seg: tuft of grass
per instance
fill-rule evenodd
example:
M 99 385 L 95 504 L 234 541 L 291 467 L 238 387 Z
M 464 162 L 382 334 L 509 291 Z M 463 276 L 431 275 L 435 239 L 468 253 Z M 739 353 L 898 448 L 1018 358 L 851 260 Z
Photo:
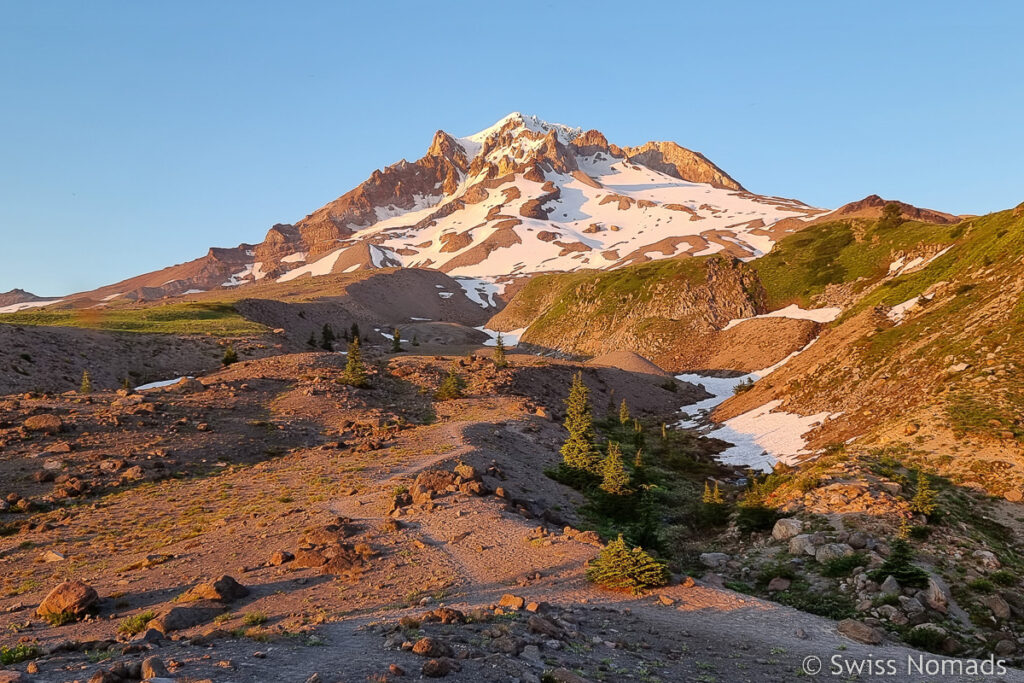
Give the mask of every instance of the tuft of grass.
M 254 612 L 249 612 L 243 615 L 242 621 L 243 625 L 248 627 L 259 626 L 267 622 L 268 618 L 264 612 L 260 611 L 252 611 Z
M 854 553 L 850 555 L 831 559 L 823 563 L 823 567 L 821 572 L 823 576 L 832 577 L 842 577 L 849 576 L 856 567 L 864 566 L 867 562 L 867 557 L 862 553 Z
M 147 623 L 157 616 L 153 611 L 148 610 L 141 613 L 127 617 L 121 620 L 118 625 L 117 632 L 122 635 L 133 636 L 143 631 Z

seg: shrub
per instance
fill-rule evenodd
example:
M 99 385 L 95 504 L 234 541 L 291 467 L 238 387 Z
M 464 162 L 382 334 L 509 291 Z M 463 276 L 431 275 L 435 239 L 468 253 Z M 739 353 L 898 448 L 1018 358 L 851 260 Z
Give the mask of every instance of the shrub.
M 854 553 L 853 554 L 835 558 L 828 560 L 823 564 L 822 575 L 829 577 L 842 577 L 850 575 L 856 567 L 863 566 L 867 563 L 867 559 L 863 553 Z
M 972 590 L 979 593 L 991 593 L 995 591 L 995 584 L 990 580 L 986 578 L 978 578 L 968 582 L 968 587 Z
M 24 644 L 20 644 L 9 647 L 5 646 L 0 646 L 0 664 L 7 666 L 38 657 L 41 653 L 38 647 L 34 645 Z
M 224 353 L 222 360 L 222 364 L 226 367 L 238 361 L 238 356 L 232 345 L 228 345 Z
M 136 635 L 144 630 L 147 623 L 157 615 L 152 611 L 146 611 L 139 614 L 127 617 L 120 621 L 117 630 L 118 633 L 130 636 Z
M 322 335 L 321 348 L 328 351 L 332 351 L 336 337 L 330 324 L 325 322 L 322 329 Z
M 741 530 L 749 533 L 751 532 L 771 529 L 775 523 L 781 516 L 776 509 L 760 504 L 742 504 L 737 509 L 737 516 L 736 521 L 737 525 Z
M 629 590 L 637 595 L 647 588 L 662 586 L 668 582 L 669 575 L 665 563 L 656 559 L 639 547 L 630 549 L 620 533 L 617 539 L 608 543 L 598 556 L 591 562 L 586 571 L 586 577 L 590 581 L 604 587 L 617 590 Z
M 747 379 L 736 384 L 733 389 L 733 393 L 736 395 L 746 392 L 750 390 L 754 387 L 754 380 L 751 378 L 747 378 Z
M 936 628 L 923 627 L 909 630 L 905 636 L 905 641 L 911 646 L 927 650 L 933 652 L 940 652 L 946 636 L 944 632 Z
M 268 618 L 265 613 L 258 611 L 250 612 L 243 615 L 242 623 L 246 626 L 258 626 L 266 623 Z
M 1004 569 L 991 573 L 988 578 L 996 584 L 1007 587 L 1016 585 L 1017 579 L 1013 573 Z

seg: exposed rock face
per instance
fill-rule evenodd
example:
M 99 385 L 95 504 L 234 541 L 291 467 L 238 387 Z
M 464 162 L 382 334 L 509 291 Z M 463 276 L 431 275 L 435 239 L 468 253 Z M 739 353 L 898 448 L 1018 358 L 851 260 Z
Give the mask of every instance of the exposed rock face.
M 671 176 L 692 182 L 704 183 L 717 187 L 742 191 L 745 188 L 699 153 L 684 148 L 673 142 L 649 142 L 641 146 L 623 148 L 626 157 L 630 160 Z
M 901 216 L 906 219 L 946 225 L 960 222 L 961 217 L 925 208 L 920 208 L 906 203 L 892 200 L 886 200 L 876 195 L 870 195 L 861 200 L 849 203 L 828 214 L 824 219 L 831 220 L 854 217 L 871 218 L 878 218 L 887 204 L 894 203 L 900 207 Z

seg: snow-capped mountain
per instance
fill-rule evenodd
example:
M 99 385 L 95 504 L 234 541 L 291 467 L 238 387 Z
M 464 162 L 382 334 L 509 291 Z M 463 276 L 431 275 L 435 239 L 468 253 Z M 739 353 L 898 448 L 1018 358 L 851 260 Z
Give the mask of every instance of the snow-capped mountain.
M 274 225 L 261 243 L 218 252 L 218 256 L 174 267 L 173 280 L 163 271 L 100 289 L 90 296 L 141 298 L 240 285 L 265 278 L 281 281 L 363 269 L 400 266 L 438 269 L 455 277 L 495 278 L 540 272 L 614 268 L 647 260 L 725 252 L 739 258 L 754 258 L 768 251 L 781 232 L 794 229 L 775 226 L 785 218 L 810 218 L 821 211 L 794 200 L 752 194 L 705 157 L 671 142 L 651 142 L 635 147 L 620 147 L 607 141 L 603 134 L 543 121 L 515 112 L 476 134 L 458 138 L 438 130 L 425 156 L 414 162 L 402 161 L 373 173 L 364 183 L 293 224 Z

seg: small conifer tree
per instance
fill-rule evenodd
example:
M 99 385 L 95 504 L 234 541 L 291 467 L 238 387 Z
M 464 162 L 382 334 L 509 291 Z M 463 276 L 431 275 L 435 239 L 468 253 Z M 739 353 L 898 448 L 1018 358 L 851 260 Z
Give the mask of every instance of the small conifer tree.
M 566 414 L 564 425 L 569 434 L 560 451 L 562 455 L 564 466 L 601 475 L 600 460 L 593 446 L 594 438 L 593 420 L 589 397 L 589 391 L 583 382 L 581 373 L 575 373 L 566 403 Z
M 910 507 L 914 512 L 928 516 L 934 513 L 937 507 L 936 496 L 936 491 L 933 487 L 927 474 L 919 470 L 916 479 L 916 491 L 910 503 Z
M 702 501 L 705 504 L 719 505 L 725 503 L 719 488 L 719 484 L 716 480 L 713 491 L 706 479 Z
M 90 375 L 88 370 L 84 370 L 81 380 L 79 391 L 82 394 L 89 394 L 93 392 L 93 388 Z
M 493 357 L 495 365 L 500 368 L 506 367 L 508 363 L 506 357 L 506 352 L 503 340 L 502 334 L 499 332 L 496 339 L 496 345 L 494 355 Z
M 226 367 L 238 361 L 238 357 L 236 352 L 232 345 L 228 345 L 225 350 L 222 359 L 222 364 Z
M 322 335 L 321 347 L 325 350 L 332 351 L 334 346 L 334 342 L 336 338 L 330 323 L 324 323 L 322 330 Z
M 398 353 L 402 351 L 401 342 L 401 334 L 399 328 L 394 328 L 393 332 L 392 343 L 392 350 L 394 353 Z
M 447 400 L 461 398 L 463 394 L 464 383 L 462 379 L 454 369 L 449 370 L 448 374 L 442 382 L 438 390 L 435 394 L 436 400 Z
M 359 340 L 357 336 L 348 346 L 347 360 L 342 379 L 344 383 L 354 387 L 364 387 L 368 385 L 365 367 L 362 360 Z
M 643 450 L 641 447 L 639 450 L 638 448 L 634 457 L 634 469 L 639 470 L 644 467 Z
M 619 418 L 620 424 L 624 427 L 628 426 L 631 420 L 629 409 L 627 403 L 625 399 L 623 399 L 620 405 L 619 412 Z
M 350 335 L 352 341 L 360 339 L 360 331 L 357 323 L 353 322 L 350 328 Z
M 617 496 L 631 493 L 629 476 L 624 466 L 621 450 L 618 443 L 609 441 L 607 454 L 602 464 L 602 482 L 599 488 L 605 492 Z
M 415 346 L 419 346 L 420 344 L 416 335 L 414 335 L 412 339 L 412 345 Z
M 880 583 L 888 576 L 893 576 L 901 586 L 923 588 L 928 584 L 928 575 L 926 571 L 913 564 L 913 552 L 908 541 L 902 537 L 897 537 L 891 544 L 889 555 L 879 568 L 870 572 L 869 578 Z
M 586 574 L 588 580 L 604 587 L 617 590 L 628 590 L 637 595 L 647 588 L 663 586 L 668 582 L 669 575 L 666 565 L 638 547 L 630 549 L 621 534 L 617 539 L 609 542 L 597 557 L 589 563 Z
M 122 381 L 122 389 L 126 391 L 132 391 L 133 387 L 132 386 L 129 378 L 125 377 Z
M 311 331 L 309 339 L 307 341 L 307 345 L 309 348 L 316 349 L 318 346 L 318 344 L 315 331 Z

